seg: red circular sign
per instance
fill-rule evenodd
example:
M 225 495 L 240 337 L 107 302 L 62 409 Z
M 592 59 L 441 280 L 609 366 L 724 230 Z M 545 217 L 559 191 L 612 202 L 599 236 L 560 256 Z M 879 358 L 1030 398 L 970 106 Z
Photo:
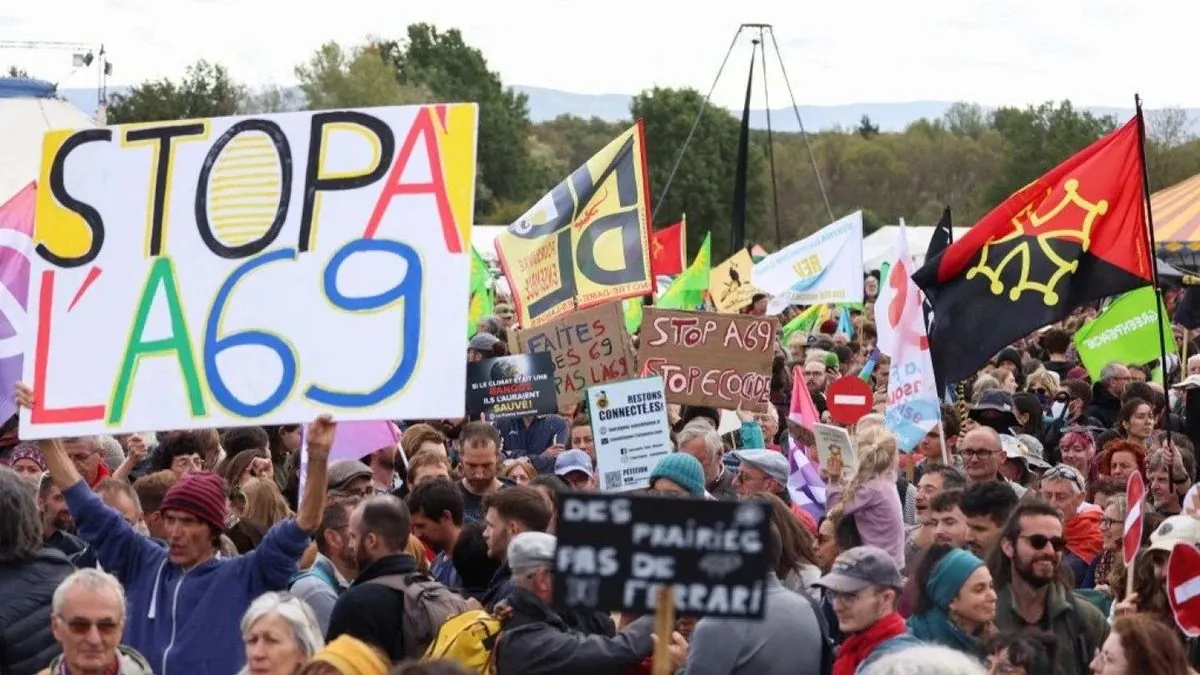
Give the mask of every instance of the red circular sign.
M 827 391 L 826 396 L 827 407 L 832 418 L 837 422 L 848 425 L 856 423 L 865 415 L 871 412 L 874 402 L 874 397 L 871 386 L 856 376 L 843 376 L 832 383 Z

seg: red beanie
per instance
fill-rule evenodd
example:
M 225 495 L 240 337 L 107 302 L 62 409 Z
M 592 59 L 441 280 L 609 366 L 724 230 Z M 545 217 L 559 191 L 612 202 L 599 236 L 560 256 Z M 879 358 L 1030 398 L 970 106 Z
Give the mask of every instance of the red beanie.
M 218 532 L 225 531 L 227 512 L 227 498 L 223 479 L 213 472 L 199 472 L 184 475 L 176 484 L 169 488 L 161 504 L 160 511 L 174 510 L 189 514 L 208 524 Z

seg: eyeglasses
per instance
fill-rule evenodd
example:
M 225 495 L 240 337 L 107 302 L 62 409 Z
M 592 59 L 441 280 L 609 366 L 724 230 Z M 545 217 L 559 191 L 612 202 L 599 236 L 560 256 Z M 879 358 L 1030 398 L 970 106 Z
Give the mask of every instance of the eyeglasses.
M 964 459 L 977 458 L 986 458 L 999 451 L 989 449 L 975 448 L 960 448 L 959 453 Z
M 1114 519 L 1106 517 L 1102 517 L 1100 524 L 1101 528 L 1104 529 L 1111 527 L 1116 524 L 1124 525 L 1124 519 Z
M 86 618 L 78 617 L 69 619 L 59 614 L 57 618 L 66 625 L 69 631 L 73 634 L 79 636 L 84 636 L 88 634 L 94 626 L 99 634 L 104 637 L 110 637 L 117 634 L 121 630 L 122 622 L 110 619 L 102 619 L 95 621 Z
M 1060 536 L 1054 537 L 1049 537 L 1039 534 L 1033 535 L 1020 535 L 1019 538 L 1027 540 L 1032 548 L 1036 550 L 1043 550 L 1048 544 L 1052 546 L 1055 552 L 1062 552 L 1066 546 L 1066 539 Z
M 87 452 L 89 453 L 70 453 L 69 456 L 72 462 L 78 463 L 87 461 L 89 459 L 93 456 L 93 453 Z

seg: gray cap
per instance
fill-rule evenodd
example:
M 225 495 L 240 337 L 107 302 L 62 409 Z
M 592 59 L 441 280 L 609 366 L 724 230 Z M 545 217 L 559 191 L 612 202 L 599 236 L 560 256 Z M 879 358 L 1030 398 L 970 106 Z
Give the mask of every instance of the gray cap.
M 372 477 L 372 471 L 367 465 L 357 460 L 346 459 L 336 461 L 329 465 L 327 472 L 328 489 L 333 490 L 339 490 L 344 488 L 352 481 L 361 477 Z
M 493 348 L 502 341 L 492 334 L 484 332 L 478 332 L 470 340 L 468 349 L 483 352 L 492 352 Z
M 507 561 L 510 568 L 515 570 L 554 565 L 556 549 L 556 537 L 547 533 L 535 532 L 523 532 L 512 538 L 507 549 Z
M 761 449 L 747 449 L 730 453 L 741 461 L 757 468 L 776 480 L 782 485 L 787 485 L 790 473 L 789 461 L 782 453 L 774 451 Z
M 1037 469 L 1044 471 L 1050 469 L 1051 465 L 1044 460 L 1044 447 L 1041 441 L 1032 435 L 1026 434 L 1018 434 L 1016 437 L 1017 441 L 1025 448 L 1027 464 Z
M 829 573 L 816 580 L 815 585 L 837 592 L 853 593 L 869 586 L 879 586 L 887 588 L 901 589 L 904 583 L 901 573 L 894 559 L 885 550 L 872 546 L 860 546 L 845 551 L 836 558 Z

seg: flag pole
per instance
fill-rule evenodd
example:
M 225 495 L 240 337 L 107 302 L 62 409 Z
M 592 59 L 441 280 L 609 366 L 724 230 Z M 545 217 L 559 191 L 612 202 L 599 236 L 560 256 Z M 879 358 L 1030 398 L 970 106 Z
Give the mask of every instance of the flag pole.
M 1147 161 L 1145 124 L 1140 95 L 1135 93 L 1135 104 L 1139 141 L 1139 150 L 1142 167 L 1143 191 L 1146 212 L 1147 234 L 1150 255 L 1151 277 L 1155 293 L 1160 352 L 1160 365 L 1164 392 L 1169 389 L 1165 326 L 1162 311 L 1163 302 L 1158 276 L 1155 238 Z

